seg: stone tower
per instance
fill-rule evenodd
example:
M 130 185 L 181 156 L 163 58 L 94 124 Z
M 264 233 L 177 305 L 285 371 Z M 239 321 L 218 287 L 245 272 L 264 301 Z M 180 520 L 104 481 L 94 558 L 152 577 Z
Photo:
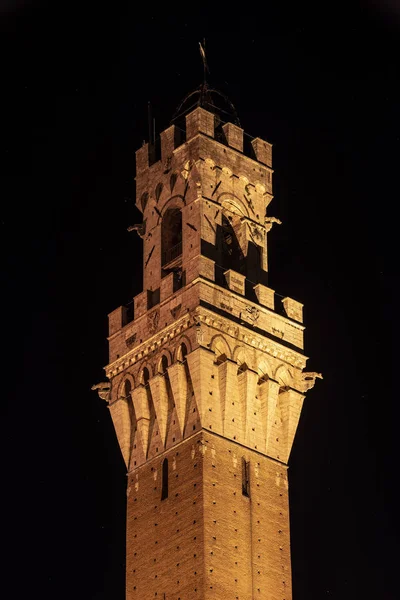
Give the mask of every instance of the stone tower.
M 143 292 L 135 297 L 133 307 L 119 307 L 109 315 L 109 363 L 105 370 L 110 383 L 94 386 L 108 402 L 127 473 L 126 600 L 292 600 L 287 465 L 306 391 L 314 385 L 317 374 L 304 371 L 302 304 L 288 297 L 279 297 L 267 285 L 267 234 L 276 219 L 266 215 L 272 197 L 272 145 L 258 138 L 250 140 L 236 123 L 225 122 L 202 105 L 186 114 L 184 128 L 173 125 L 161 133 L 159 159 L 147 143 L 136 152 L 136 205 L 143 215 L 142 224 L 133 226 L 143 241 L 144 273 Z

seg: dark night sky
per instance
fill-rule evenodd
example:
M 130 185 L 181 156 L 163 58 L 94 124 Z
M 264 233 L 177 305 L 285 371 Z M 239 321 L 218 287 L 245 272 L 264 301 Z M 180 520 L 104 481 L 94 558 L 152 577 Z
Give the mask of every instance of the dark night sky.
M 101 8 L 98 2 L 5 1 L 0 8 L 2 50 L 2 110 L 1 279 L 6 392 L 3 399 L 3 551 L 7 558 L 4 586 L 10 587 L 7 598 L 122 600 L 124 596 L 125 471 L 106 405 L 89 388 L 104 378 L 102 368 L 107 362 L 107 313 L 141 291 L 141 241 L 125 229 L 140 218 L 134 206 L 134 152 L 147 136 L 147 100 L 152 100 L 158 132 L 166 127 L 182 97 L 200 84 L 202 72 L 197 43 L 206 36 L 212 83 L 232 98 L 246 132 L 274 143 L 274 199 L 269 212 L 284 222 L 269 235 L 270 287 L 305 303 L 307 368 L 324 374 L 306 400 L 290 463 L 293 574 L 294 600 L 395 600 L 399 535 L 397 476 L 399 327 L 395 296 L 398 275 L 397 218 L 400 130 L 399 53 L 400 11 L 395 2 L 321 3 L 318 11 L 300 2 L 296 10 L 284 2 L 245 3 L 239 13 L 232 3 L 212 9 L 202 3 L 182 5 L 164 3 L 161 11 L 117 0 Z

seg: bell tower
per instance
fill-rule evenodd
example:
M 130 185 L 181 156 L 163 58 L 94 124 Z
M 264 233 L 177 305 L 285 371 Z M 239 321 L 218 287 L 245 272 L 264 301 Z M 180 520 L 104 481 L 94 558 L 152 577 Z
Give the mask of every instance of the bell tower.
M 304 369 L 302 303 L 288 297 L 281 299 L 268 285 L 267 235 L 273 224 L 280 222 L 267 213 L 272 197 L 272 147 L 267 141 L 246 137 L 238 121 L 226 122 L 200 97 L 197 107 L 186 112 L 181 125 L 174 124 L 160 134 L 160 156 L 146 143 L 136 153 L 136 205 L 143 215 L 142 223 L 131 227 L 143 240 L 144 279 L 142 292 L 134 298 L 133 311 L 122 305 L 109 315 L 109 363 L 105 369 L 109 382 L 95 386 L 107 401 L 127 471 L 126 574 L 126 600 L 288 600 L 292 599 L 287 465 L 305 394 L 319 375 Z

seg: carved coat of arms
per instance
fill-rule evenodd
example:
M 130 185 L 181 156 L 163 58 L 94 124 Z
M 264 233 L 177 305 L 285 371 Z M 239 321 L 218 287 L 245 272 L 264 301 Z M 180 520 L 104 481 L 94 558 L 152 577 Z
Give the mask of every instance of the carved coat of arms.
M 148 329 L 150 334 L 154 334 L 157 331 L 159 322 L 160 312 L 159 314 L 159 309 L 155 309 L 157 310 L 148 313 L 147 318 Z
M 254 324 L 256 323 L 259 317 L 259 310 L 255 307 L 251 306 L 247 306 L 246 309 L 247 316 L 248 320 Z

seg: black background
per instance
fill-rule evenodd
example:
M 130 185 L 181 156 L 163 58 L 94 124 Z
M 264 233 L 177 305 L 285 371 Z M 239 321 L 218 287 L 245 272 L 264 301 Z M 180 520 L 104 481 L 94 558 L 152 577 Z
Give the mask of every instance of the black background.
M 158 132 L 166 127 L 182 97 L 200 84 L 203 72 L 197 43 L 205 36 L 211 83 L 231 97 L 246 132 L 274 143 L 274 199 L 268 212 L 284 222 L 269 235 L 270 287 L 305 303 L 307 369 L 323 372 L 324 377 L 307 396 L 290 462 L 292 548 L 294 599 L 395 600 L 399 533 L 397 484 L 398 472 L 398 338 L 397 267 L 399 146 L 399 55 L 400 11 L 395 2 L 321 3 L 318 9 L 307 4 L 272 3 L 224 5 L 131 3 L 7 1 L 0 7 L 2 51 L 2 117 L 1 268 L 4 395 L 2 405 L 3 476 L 2 547 L 7 560 L 3 588 L 8 587 L 7 598 L 76 598 L 101 600 L 124 598 L 125 472 L 107 407 L 89 387 L 104 378 L 102 368 L 107 362 L 107 313 L 141 291 L 141 247 L 139 238 L 125 229 L 141 219 L 134 205 L 134 152 L 147 137 L 147 100 L 151 100 Z

